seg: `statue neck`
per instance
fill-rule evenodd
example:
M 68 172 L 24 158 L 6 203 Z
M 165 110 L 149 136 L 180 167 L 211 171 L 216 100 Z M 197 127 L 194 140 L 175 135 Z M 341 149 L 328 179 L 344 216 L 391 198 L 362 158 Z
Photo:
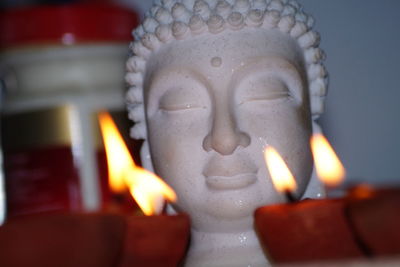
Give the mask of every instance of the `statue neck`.
M 213 233 L 197 231 L 192 229 L 191 243 L 187 257 L 184 265 L 189 267 L 198 266 L 269 266 L 268 261 L 261 247 L 258 238 L 253 230 L 231 233 Z

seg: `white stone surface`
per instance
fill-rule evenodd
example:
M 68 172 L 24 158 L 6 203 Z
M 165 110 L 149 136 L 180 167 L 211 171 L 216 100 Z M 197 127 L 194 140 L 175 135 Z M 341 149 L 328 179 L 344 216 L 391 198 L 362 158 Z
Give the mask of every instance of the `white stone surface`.
M 187 212 L 191 215 L 193 229 L 192 234 L 193 241 L 188 257 L 188 266 L 210 266 L 225 259 L 232 263 L 262 263 L 255 252 L 262 254 L 257 239 L 252 230 L 254 209 L 264 205 L 284 201 L 282 195 L 276 192 L 267 173 L 262 152 L 266 145 L 277 147 L 298 179 L 299 188 L 298 196 L 303 194 L 312 170 L 312 160 L 308 145 L 311 129 L 307 95 L 300 69 L 295 68 L 296 63 L 300 65 L 295 42 L 279 32 L 262 33 L 250 29 L 237 32 L 226 32 L 215 35 L 207 35 L 166 45 L 149 60 L 147 71 L 152 80 L 145 80 L 145 102 L 147 106 L 148 138 L 155 171 L 175 189 L 178 195 L 177 209 Z M 221 58 L 221 67 L 213 67 L 211 60 L 216 57 Z M 205 258 L 211 262 L 203 262 Z
M 146 139 L 142 153 L 142 160 L 147 168 L 152 169 L 174 188 L 178 196 L 178 202 L 173 205 L 176 210 L 188 213 L 192 220 L 192 241 L 186 261 L 186 266 L 265 266 L 267 261 L 253 229 L 253 213 L 256 208 L 265 205 L 284 202 L 284 197 L 274 189 L 263 158 L 263 150 L 266 145 L 272 145 L 279 151 L 297 178 L 298 188 L 294 195 L 298 197 L 315 197 L 323 191 L 315 182 L 309 183 L 312 170 L 312 160 L 309 141 L 313 128 L 312 117 L 317 118 L 323 109 L 323 97 L 326 92 L 326 73 L 321 61 L 323 57 L 318 48 L 318 34 L 312 31 L 313 20 L 299 9 L 292 0 L 288 6 L 279 1 L 230 1 L 231 5 L 218 5 L 210 0 L 196 2 L 193 13 L 190 7 L 193 1 L 185 0 L 182 4 L 164 0 L 166 6 L 153 8 L 140 27 L 133 32 L 137 40 L 130 45 L 133 55 L 128 61 L 126 80 L 131 87 L 127 96 L 130 117 L 138 124 L 132 129 L 132 137 Z M 261 13 L 250 8 L 264 2 L 264 9 Z M 314 122 L 314 131 L 319 130 Z M 305 195 L 307 187 L 312 188 Z

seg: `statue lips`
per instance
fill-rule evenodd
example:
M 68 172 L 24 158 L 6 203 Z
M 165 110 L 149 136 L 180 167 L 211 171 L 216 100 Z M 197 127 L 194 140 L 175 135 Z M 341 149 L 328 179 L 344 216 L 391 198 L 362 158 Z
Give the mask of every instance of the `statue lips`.
M 237 189 L 244 188 L 256 182 L 257 180 L 257 168 L 247 157 L 238 155 L 225 156 L 215 155 L 210 159 L 203 172 L 207 186 L 212 189 L 219 190 L 232 190 Z

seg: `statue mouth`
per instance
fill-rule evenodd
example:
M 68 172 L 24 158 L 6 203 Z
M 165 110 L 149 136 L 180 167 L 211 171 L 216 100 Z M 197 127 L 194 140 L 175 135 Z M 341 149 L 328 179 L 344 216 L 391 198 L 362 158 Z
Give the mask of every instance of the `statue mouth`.
M 209 159 L 208 163 L 205 167 L 203 174 L 205 178 L 206 185 L 211 189 L 218 190 L 231 190 L 244 188 L 251 185 L 257 181 L 257 167 L 250 158 L 241 153 L 227 156 L 214 155 Z
M 256 182 L 257 181 L 257 177 L 256 173 L 242 173 L 232 176 L 206 176 L 206 183 L 209 188 L 216 190 L 231 190 L 244 188 Z

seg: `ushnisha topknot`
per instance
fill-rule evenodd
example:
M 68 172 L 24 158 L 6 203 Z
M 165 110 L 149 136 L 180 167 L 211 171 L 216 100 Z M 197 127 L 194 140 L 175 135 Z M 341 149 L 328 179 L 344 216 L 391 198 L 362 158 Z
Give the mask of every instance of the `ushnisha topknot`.
M 327 92 L 328 78 L 323 62 L 325 57 L 323 52 L 319 47 L 320 38 L 318 33 L 313 30 L 314 20 L 311 16 L 304 13 L 300 4 L 295 0 L 156 0 L 152 7 L 146 14 L 143 23 L 133 31 L 135 41 L 130 44 L 131 55 L 126 64 L 127 71 L 126 80 L 130 87 L 127 93 L 127 97 L 129 116 L 136 124 L 131 131 L 131 136 L 136 139 L 147 139 L 143 98 L 143 79 L 146 69 L 146 61 L 160 46 L 173 40 L 182 40 L 208 32 L 216 34 L 226 30 L 237 31 L 245 27 L 255 27 L 267 29 L 277 29 L 295 39 L 303 51 L 308 75 L 310 102 L 312 115 L 315 120 L 324 110 L 324 99 Z

